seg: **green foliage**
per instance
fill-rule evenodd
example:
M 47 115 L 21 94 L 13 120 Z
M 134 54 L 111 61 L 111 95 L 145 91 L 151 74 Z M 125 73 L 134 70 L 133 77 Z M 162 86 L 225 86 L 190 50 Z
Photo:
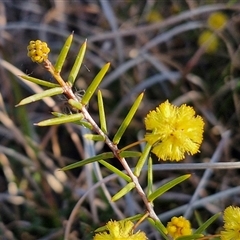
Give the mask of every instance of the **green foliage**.
M 195 230 L 194 234 L 203 234 L 204 232 L 205 231 L 206 231 L 209 226 L 220 217 L 221 213 L 218 213 L 214 215 L 205 222 L 197 229 Z
M 65 42 L 64 46 L 62 48 L 60 53 L 58 57 L 55 65 L 55 69 L 56 73 L 60 73 L 63 65 L 66 59 L 69 49 L 70 49 L 73 38 L 73 34 L 71 34 L 67 39 Z
M 112 197 L 112 201 L 116 201 L 123 197 L 124 196 L 128 193 L 133 189 L 134 189 L 135 185 L 133 182 L 131 182 L 129 183 L 117 193 Z
M 62 168 L 61 170 L 65 171 L 76 168 L 81 167 L 87 164 L 102 160 L 106 159 L 110 159 L 114 157 L 114 154 L 111 152 L 105 152 L 107 153 L 103 153 L 93 157 L 86 159 L 80 161 L 69 165 Z
M 56 95 L 62 94 L 64 91 L 62 87 L 55 87 L 50 89 L 44 91 L 44 92 L 36 94 L 35 94 L 20 101 L 21 102 L 16 105 L 17 106 L 19 106 L 28 104 L 42 99 L 46 97 L 50 97 Z
M 107 134 L 107 127 L 105 114 L 103 101 L 102 96 L 102 94 L 100 90 L 98 90 L 98 105 L 99 113 L 100 127 L 102 131 L 106 134 Z
M 100 71 L 93 80 L 89 87 L 87 88 L 85 93 L 81 101 L 81 102 L 83 105 L 87 105 L 89 102 L 92 96 L 95 92 L 99 85 L 103 79 L 103 78 L 108 70 L 110 66 L 110 63 L 108 63 L 104 65 Z
M 72 87 L 76 79 L 77 75 L 79 72 L 80 68 L 82 64 L 83 59 L 86 51 L 87 41 L 85 41 L 81 47 L 78 54 L 74 64 L 72 68 L 68 78 L 68 82 L 69 82 Z
M 115 135 L 113 139 L 113 144 L 117 145 L 119 142 L 122 136 L 126 130 L 135 114 L 137 110 L 138 109 L 141 102 L 144 94 L 143 93 L 138 96 L 138 97 L 135 101 L 133 105 L 128 113 L 126 117 L 123 121 Z

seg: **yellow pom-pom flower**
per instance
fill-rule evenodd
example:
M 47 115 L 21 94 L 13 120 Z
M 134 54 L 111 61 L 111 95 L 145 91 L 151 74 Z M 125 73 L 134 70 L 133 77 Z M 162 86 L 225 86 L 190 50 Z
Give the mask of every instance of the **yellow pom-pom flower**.
M 148 239 L 143 231 L 139 231 L 137 233 L 133 233 L 133 228 L 134 224 L 130 221 L 109 221 L 106 225 L 108 232 L 98 233 L 94 236 L 93 240 L 146 240 Z
M 35 40 L 37 41 L 30 41 L 30 42 L 27 48 L 28 52 L 28 57 L 30 57 L 33 62 L 41 63 L 47 59 L 48 58 L 48 54 L 50 51 L 50 49 L 48 47 L 46 42 L 43 42 L 39 40 Z
M 152 151 L 158 158 L 164 160 L 179 161 L 184 159 L 185 153 L 191 154 L 192 155 L 199 152 L 199 148 L 203 138 L 203 131 L 204 123 L 202 117 L 198 116 L 195 117 L 195 112 L 193 108 L 184 104 L 179 107 L 175 106 L 171 104 L 167 101 L 159 105 L 156 109 L 152 111 L 146 116 L 145 121 L 146 130 L 152 131 L 150 133 L 146 133 L 145 139 L 148 143 L 153 146 Z
M 148 13 L 148 14 L 146 18 L 147 21 L 151 23 L 159 22 L 163 20 L 163 18 L 159 10 L 155 9 L 154 9 L 152 10 Z
M 240 239 L 240 208 L 238 207 L 230 206 L 226 208 L 223 215 L 224 223 L 224 231 L 221 231 L 221 236 L 220 234 L 221 240 L 236 240 Z
M 183 217 L 181 216 L 179 217 L 173 217 L 169 223 L 168 221 L 167 228 L 168 234 L 175 240 L 177 238 L 183 236 L 191 235 L 192 233 L 191 225 L 189 221 Z
M 216 35 L 212 32 L 208 30 L 206 30 L 202 32 L 198 39 L 198 44 L 199 46 L 203 46 L 205 47 L 205 51 L 210 54 L 216 52 L 218 48 L 219 44 L 219 41 Z
M 228 20 L 227 16 L 224 13 L 220 12 L 216 12 L 212 13 L 209 17 L 207 21 L 209 27 L 215 30 L 221 29 L 224 28 Z

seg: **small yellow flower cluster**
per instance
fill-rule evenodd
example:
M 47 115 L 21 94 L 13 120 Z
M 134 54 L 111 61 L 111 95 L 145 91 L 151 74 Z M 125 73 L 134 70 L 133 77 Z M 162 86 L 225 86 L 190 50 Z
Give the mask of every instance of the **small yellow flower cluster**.
M 171 104 L 167 101 L 159 105 L 156 109 L 152 111 L 146 116 L 145 121 L 146 130 L 150 130 L 150 133 L 146 133 L 145 139 L 148 143 L 153 146 L 152 152 L 160 159 L 165 160 L 179 161 L 184 159 L 185 152 L 192 155 L 198 152 L 201 143 L 203 138 L 203 130 L 204 124 L 203 119 L 199 116 L 195 116 L 195 112 L 193 108 L 184 104 L 179 107 L 175 106 Z
M 199 37 L 198 41 L 198 45 L 201 46 L 205 45 L 205 51 L 210 54 L 216 52 L 217 49 L 219 45 L 219 41 L 217 37 L 214 33 L 213 31 L 218 30 L 220 30 L 224 28 L 228 20 L 227 16 L 224 13 L 220 12 L 215 12 L 210 15 L 207 21 L 208 27 L 213 30 L 207 30 L 203 31 Z
M 108 232 L 98 233 L 94 236 L 93 240 L 147 240 L 147 238 L 144 232 L 138 231 L 137 233 L 133 233 L 133 229 L 134 225 L 131 221 L 118 221 L 120 222 L 114 221 L 109 221 L 106 225 Z
M 180 216 L 181 217 L 173 217 L 169 223 L 168 221 L 167 228 L 168 234 L 174 239 L 178 238 L 178 237 L 190 235 L 192 234 L 192 231 L 190 222 L 186 219 L 184 217 Z
M 228 20 L 227 16 L 224 13 L 220 12 L 216 12 L 212 13 L 209 17 L 207 21 L 209 27 L 213 29 L 214 30 L 220 29 L 225 27 L 226 24 Z
M 50 51 L 50 49 L 48 47 L 46 42 L 43 42 L 39 40 L 35 40 L 37 41 L 30 41 L 30 42 L 27 48 L 28 52 L 28 57 L 30 57 L 33 62 L 41 63 L 47 59 L 48 58 L 48 54 Z
M 223 226 L 225 230 L 223 231 L 221 231 L 221 240 L 239 240 L 240 238 L 240 208 L 238 207 L 236 207 L 230 206 L 226 208 L 223 215 L 224 222 L 224 226 Z
M 163 20 L 163 18 L 159 10 L 155 9 L 154 9 L 150 11 L 146 17 L 146 20 L 151 23 L 154 23 L 159 22 Z
M 209 30 L 206 30 L 202 32 L 198 39 L 198 45 L 201 46 L 205 45 L 205 51 L 210 54 L 213 53 L 215 53 L 219 45 L 219 41 L 216 35 Z

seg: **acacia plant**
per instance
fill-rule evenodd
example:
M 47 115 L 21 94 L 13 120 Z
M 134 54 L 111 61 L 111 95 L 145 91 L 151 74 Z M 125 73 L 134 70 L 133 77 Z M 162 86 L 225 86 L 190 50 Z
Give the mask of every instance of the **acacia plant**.
M 111 151 L 102 153 L 90 158 L 79 161 L 64 167 L 60 170 L 64 171 L 83 166 L 97 161 L 124 180 L 127 184 L 111 198 L 113 202 L 118 200 L 134 189 L 140 197 L 145 207 L 139 214 L 119 221 L 110 221 L 103 227 L 96 229 L 95 240 L 126 239 L 142 240 L 148 239 L 144 231 L 136 230 L 142 222 L 147 221 L 156 228 L 156 229 L 164 239 L 209 239 L 214 236 L 204 236 L 206 228 L 220 215 L 218 214 L 214 215 L 197 229 L 193 230 L 189 221 L 181 216 L 174 216 L 166 226 L 162 223 L 154 209 L 154 200 L 173 187 L 189 178 L 190 174 L 183 175 L 172 180 L 155 190 L 153 190 L 153 177 L 151 153 L 157 156 L 160 161 L 170 160 L 171 161 L 180 161 L 184 159 L 186 154 L 194 155 L 198 152 L 203 139 L 204 122 L 201 116 L 197 116 L 193 108 L 184 104 L 179 107 L 173 105 L 167 100 L 159 105 L 155 110 L 150 111 L 144 119 L 146 131 L 146 133 L 143 139 L 120 149 L 118 146 L 121 139 L 141 103 L 144 93 L 141 93 L 136 99 L 112 139 L 108 136 L 107 121 L 105 115 L 102 94 L 99 85 L 110 67 L 110 63 L 105 64 L 82 95 L 77 94 L 73 90 L 74 83 L 79 72 L 84 56 L 86 50 L 87 42 L 85 41 L 81 47 L 67 79 L 63 79 L 61 75 L 61 71 L 73 39 L 73 33 L 67 39 L 54 66 L 47 56 L 50 50 L 46 43 L 39 40 L 31 41 L 28 47 L 28 55 L 33 61 L 43 65 L 46 70 L 49 71 L 56 81 L 56 84 L 51 82 L 25 75 L 20 77 L 24 79 L 48 88 L 48 89 L 40 93 L 28 97 L 22 100 L 17 106 L 19 106 L 40 100 L 46 97 L 63 94 L 67 99 L 68 103 L 74 111 L 68 114 L 60 112 L 52 112 L 53 118 L 36 123 L 37 126 L 47 126 L 68 123 L 72 123 L 81 125 L 91 130 L 93 134 L 88 134 L 87 137 L 95 141 L 104 141 L 108 146 Z M 99 124 L 95 122 L 93 118 L 88 110 L 87 106 L 91 104 L 90 99 L 98 88 L 97 94 L 99 113 Z M 148 168 L 147 181 L 147 189 L 145 192 L 139 181 L 143 168 L 146 163 Z M 118 159 L 125 171 L 121 171 L 107 161 L 113 158 Z M 133 157 L 138 159 L 136 165 L 132 170 L 127 162 Z M 141 143 L 145 144 L 143 151 L 132 151 L 131 148 Z M 226 212 L 225 220 L 228 221 L 228 216 L 231 209 Z M 228 232 L 220 236 L 224 239 L 224 235 L 228 237 Z M 230 227 L 226 225 L 226 231 Z M 64 237 L 67 239 L 67 232 Z M 216 238 L 221 235 L 215 235 Z

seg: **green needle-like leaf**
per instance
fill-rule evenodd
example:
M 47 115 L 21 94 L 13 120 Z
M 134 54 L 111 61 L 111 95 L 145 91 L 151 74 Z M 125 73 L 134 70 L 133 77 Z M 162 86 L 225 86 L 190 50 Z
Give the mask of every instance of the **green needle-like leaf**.
M 119 153 L 120 157 L 126 158 L 131 157 L 140 157 L 142 153 L 137 151 L 124 151 Z
M 91 130 L 93 130 L 93 126 L 88 122 L 84 120 L 79 120 L 81 121 L 74 122 L 74 124 L 80 125 L 85 127 Z
M 53 83 L 52 83 L 48 81 L 46 81 L 36 78 L 26 75 L 21 75 L 20 77 L 24 79 L 25 80 L 32 82 L 39 85 L 51 88 L 58 87 L 61 85 Z
M 103 153 L 93 157 L 79 161 L 75 163 L 69 165 L 62 168 L 61 170 L 65 171 L 68 170 L 84 166 L 84 165 L 98 161 L 105 159 L 110 159 L 114 157 L 114 154 L 111 152 L 105 152 L 107 153 Z
M 56 88 L 52 88 L 44 91 L 40 93 L 35 94 L 20 101 L 21 102 L 16 105 L 16 106 L 20 106 L 23 105 L 37 101 L 46 97 L 50 97 L 55 95 L 62 94 L 64 91 L 62 87 L 54 87 Z
M 35 124 L 33 125 L 42 126 L 49 126 L 62 124 L 67 123 L 80 121 L 80 120 L 84 119 L 84 117 L 82 113 L 78 113 L 76 114 L 66 115 L 55 118 L 45 120 Z
M 60 117 L 67 116 L 69 115 L 59 112 L 51 112 L 52 115 L 56 117 Z
M 141 93 L 138 97 L 133 104 L 133 105 L 130 110 L 126 117 L 123 121 L 121 125 L 118 130 L 113 139 L 113 143 L 117 145 L 119 142 L 126 129 L 129 125 L 139 106 L 142 100 L 144 93 Z
M 100 126 L 101 130 L 106 134 L 107 134 L 107 130 L 106 119 L 105 114 L 103 101 L 102 96 L 102 94 L 100 90 L 98 90 L 98 106 L 99 112 Z
M 181 176 L 165 184 L 159 188 L 151 194 L 148 196 L 148 200 L 151 202 L 155 199 L 160 196 L 164 193 L 178 184 L 189 178 L 191 176 L 190 174 L 186 174 L 186 175 Z
M 148 157 L 150 151 L 152 147 L 152 145 L 151 145 L 148 143 L 147 143 L 142 153 L 141 157 L 140 157 L 134 170 L 134 175 L 138 177 L 139 176 L 144 165 Z
M 152 159 L 153 158 L 149 157 L 148 162 L 148 166 L 147 170 L 148 168 L 148 173 L 147 177 L 148 181 L 147 191 L 147 195 L 148 197 L 151 193 L 152 195 L 153 179 L 153 174 L 152 163 Z
M 203 235 L 201 234 L 191 234 L 193 235 L 189 235 L 176 238 L 176 240 L 187 240 L 202 239 L 203 237 Z
M 65 42 L 65 43 L 59 55 L 55 65 L 55 71 L 58 73 L 60 73 L 63 65 L 65 61 L 67 55 L 71 45 L 73 37 L 73 32 L 67 39 Z
M 82 108 L 82 104 L 79 102 L 72 99 L 69 99 L 68 102 L 73 108 L 77 110 L 81 110 Z
M 103 78 L 108 70 L 110 66 L 110 63 L 106 63 L 108 64 L 105 64 L 94 79 L 90 85 L 87 89 L 83 97 L 81 102 L 83 105 L 87 105 L 89 102 L 89 101 L 94 93 L 96 89 L 97 89 Z
M 79 120 L 79 119 L 75 122 L 72 123 L 83 126 L 91 130 L 92 130 L 92 125 L 88 122 L 83 119 L 84 120 Z M 68 114 L 65 114 L 57 112 L 51 112 L 53 116 L 54 115 L 56 117 L 60 117 L 67 116 L 69 119 L 69 116 L 72 116 Z
M 99 163 L 100 163 L 110 170 L 111 171 L 122 178 L 123 179 L 128 182 L 131 182 L 131 178 L 126 174 L 115 167 L 109 163 L 103 160 L 100 160 Z
M 169 232 L 167 230 L 160 220 L 153 220 L 152 218 L 148 218 L 149 223 L 159 231 L 164 238 L 165 240 L 169 240 L 169 238 L 166 234 Z
M 80 68 L 82 64 L 83 59 L 86 51 L 87 41 L 86 39 L 85 41 L 82 45 L 77 56 L 73 66 L 71 70 L 67 81 L 69 82 L 72 87 L 76 79 L 77 75 L 79 72 Z
M 194 233 L 195 234 L 200 234 L 204 232 L 215 220 L 217 220 L 221 214 L 222 213 L 218 213 L 214 215 L 201 225 Z
M 135 183 L 131 182 L 130 182 L 116 194 L 112 197 L 112 201 L 116 201 L 125 195 L 129 192 L 135 187 Z
M 89 140 L 96 141 L 104 141 L 104 137 L 100 135 L 94 134 L 85 134 L 84 137 Z

